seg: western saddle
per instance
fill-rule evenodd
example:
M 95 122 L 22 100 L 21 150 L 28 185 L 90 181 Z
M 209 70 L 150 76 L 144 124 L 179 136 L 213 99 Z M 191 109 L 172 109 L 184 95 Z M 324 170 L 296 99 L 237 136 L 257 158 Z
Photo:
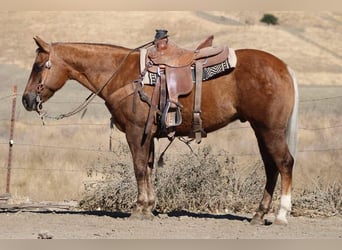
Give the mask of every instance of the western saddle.
M 181 109 L 182 105 L 178 100 L 179 96 L 190 94 L 195 81 L 195 94 L 192 125 L 192 132 L 188 137 L 195 138 L 197 143 L 200 143 L 202 137 L 206 137 L 206 132 L 202 129 L 201 108 L 202 80 L 210 79 L 213 75 L 213 69 L 209 70 L 209 76 L 203 75 L 203 69 L 224 63 L 226 62 L 225 70 L 233 68 L 229 64 L 228 57 L 229 51 L 228 47 L 212 47 L 212 44 L 214 36 L 210 36 L 200 43 L 195 50 L 189 50 L 178 47 L 176 44 L 168 42 L 165 30 L 157 30 L 156 39 L 160 31 L 164 32 L 164 36 L 157 40 L 164 39 L 166 43 L 161 45 L 154 41 L 154 46 L 150 47 L 145 51 L 146 55 L 143 59 L 145 64 L 145 72 L 147 71 L 155 87 L 151 99 L 151 106 L 145 130 L 145 134 L 149 132 L 152 124 L 156 117 L 158 106 L 160 112 L 157 121 L 162 136 L 166 135 L 170 138 L 174 136 L 175 131 L 175 127 L 182 123 Z

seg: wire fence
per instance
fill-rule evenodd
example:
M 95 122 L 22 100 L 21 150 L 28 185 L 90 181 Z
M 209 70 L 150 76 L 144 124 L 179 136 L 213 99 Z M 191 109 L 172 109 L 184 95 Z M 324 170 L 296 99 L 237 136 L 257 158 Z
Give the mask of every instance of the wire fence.
M 30 143 L 15 141 L 14 146 L 20 148 L 41 148 L 45 150 L 68 150 L 101 153 L 111 153 L 110 149 L 103 149 L 96 147 L 87 147 L 59 145 L 43 144 Z M 109 128 L 109 121 L 105 123 L 99 122 L 98 123 L 94 122 L 85 121 L 83 122 L 50 123 L 44 126 L 49 127 L 69 127 L 73 126 L 80 127 L 84 126 L 89 127 Z M 336 135 L 342 134 L 341 132 L 342 124 L 337 122 L 336 124 L 332 124 L 328 126 L 316 127 L 298 126 L 299 130 L 316 132 L 318 131 L 333 130 Z M 335 145 L 330 147 L 320 148 L 303 148 L 296 151 L 299 153 L 332 152 L 337 152 L 342 151 L 342 145 Z M 324 102 L 332 100 L 342 100 L 342 95 L 337 95 L 335 96 L 300 100 L 300 103 Z M 84 172 L 86 169 L 81 170 L 77 169 L 68 169 L 56 167 L 50 168 L 34 168 L 38 171 L 49 171 Z M 30 122 L 20 117 L 21 113 L 19 111 L 16 118 L 16 121 L 25 126 L 32 127 L 42 126 L 42 123 L 33 123 L 30 118 Z M 239 126 L 227 127 L 220 129 L 226 131 L 233 131 L 238 130 L 251 129 L 250 125 L 243 125 Z M 1 136 L 1 133 L 5 135 L 5 131 L 0 131 L 0 147 L 5 149 L 9 144 L 8 140 L 6 140 L 5 136 Z M 252 153 L 234 153 L 229 156 L 259 156 L 259 153 L 250 152 Z M 12 95 L 7 95 L 0 97 L 0 105 L 4 105 L 4 102 L 9 101 L 15 96 Z M 69 103 L 76 104 L 80 103 L 76 101 L 64 101 L 60 100 L 58 101 L 53 101 L 49 102 L 56 105 Z M 7 118 L 1 117 L 0 122 L 4 124 L 10 123 L 10 112 L 8 112 Z M 95 101 L 89 104 L 92 105 L 104 105 L 104 102 L 99 101 Z M 28 168 L 24 167 L 15 166 L 11 169 L 25 170 Z M 8 102 L 8 110 L 10 110 L 10 105 Z M 22 98 L 19 94 L 15 97 Z M 6 169 L 5 165 L 0 169 Z

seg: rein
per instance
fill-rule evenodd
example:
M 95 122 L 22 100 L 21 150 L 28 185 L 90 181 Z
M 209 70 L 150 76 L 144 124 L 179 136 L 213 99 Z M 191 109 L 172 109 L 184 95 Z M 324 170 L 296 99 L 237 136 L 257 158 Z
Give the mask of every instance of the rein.
M 145 47 L 152 44 L 154 42 L 149 42 L 145 44 L 135 48 L 130 51 L 123 59 L 120 63 L 116 70 L 115 70 L 109 78 L 96 92 L 92 92 L 80 105 L 73 110 L 67 113 L 62 114 L 55 116 L 48 115 L 47 111 L 44 111 L 42 106 L 43 102 L 40 96 L 40 94 L 41 90 L 45 87 L 50 88 L 43 83 L 38 85 L 37 90 L 37 111 L 38 115 L 42 121 L 43 125 L 45 125 L 45 118 L 53 119 L 58 120 L 72 116 L 86 109 L 86 108 L 92 101 L 111 81 L 117 73 L 127 59 L 129 55 L 141 48 Z M 45 66 L 49 71 L 52 66 L 50 59 L 46 62 Z M 143 76 L 141 76 L 139 80 L 137 80 L 142 82 Z M 144 69 L 144 71 L 142 74 L 146 71 Z

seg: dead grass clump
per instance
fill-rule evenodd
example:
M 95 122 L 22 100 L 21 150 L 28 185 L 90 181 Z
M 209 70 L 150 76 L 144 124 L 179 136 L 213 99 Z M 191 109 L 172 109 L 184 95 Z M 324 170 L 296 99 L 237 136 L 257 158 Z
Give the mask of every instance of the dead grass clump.
M 314 188 L 310 189 L 305 189 L 300 193 L 299 193 L 297 198 L 294 199 L 293 204 L 293 210 L 292 214 L 295 216 L 306 216 L 310 217 L 323 216 L 333 216 L 342 214 L 342 187 L 341 183 L 336 182 L 329 184 L 323 184 L 322 182 L 318 182 L 318 184 Z
M 255 167 L 254 171 L 247 176 L 241 176 L 237 169 L 236 158 L 229 156 L 229 152 L 224 152 L 219 155 L 224 157 L 221 159 L 216 155 L 211 153 L 211 147 L 206 147 L 196 154 L 180 155 L 172 166 L 165 167 L 157 170 L 156 178 L 157 210 L 164 212 L 175 210 L 180 210 L 214 212 L 233 211 L 235 212 L 245 210 L 249 210 L 260 199 L 259 194 L 256 190 L 261 190 L 263 184 L 256 173 L 259 169 Z
M 134 183 L 134 175 L 128 166 L 121 166 L 124 168 L 120 172 L 117 178 L 111 180 L 107 179 L 95 183 L 87 184 L 85 187 L 86 194 L 80 202 L 80 206 L 84 209 L 91 210 L 100 210 L 115 211 L 128 212 L 131 208 L 136 199 L 136 189 Z M 110 165 L 114 168 L 119 165 Z
M 99 166 L 95 166 L 88 171 L 88 177 L 99 174 L 103 176 L 101 180 L 85 184 L 85 194 L 80 203 L 80 205 L 83 209 L 94 210 L 123 211 L 121 212 L 129 211 L 136 199 L 137 194 L 134 174 L 130 156 L 129 158 L 130 153 L 127 145 L 119 141 L 114 151 L 116 161 L 110 165 L 105 167 Z
M 212 154 L 210 148 L 204 147 L 197 155 L 193 154 L 179 155 L 178 159 L 170 164 L 155 169 L 154 182 L 157 200 L 156 205 L 156 210 L 163 213 L 173 211 L 185 210 L 197 212 L 206 212 L 249 211 L 255 207 L 260 198 L 259 196 L 263 186 L 263 180 L 258 176 L 264 176 L 262 168 L 258 166 L 246 177 L 240 175 L 237 170 L 235 159 L 225 152 L 223 159 L 219 159 L 216 155 Z M 102 182 L 92 183 L 86 187 L 87 192 L 80 204 L 83 209 L 101 209 L 113 211 L 129 211 L 136 199 L 136 188 L 133 170 L 132 169 L 130 159 L 121 158 L 118 162 L 110 166 L 105 173 L 106 177 Z M 116 154 L 121 155 L 128 154 L 122 146 Z

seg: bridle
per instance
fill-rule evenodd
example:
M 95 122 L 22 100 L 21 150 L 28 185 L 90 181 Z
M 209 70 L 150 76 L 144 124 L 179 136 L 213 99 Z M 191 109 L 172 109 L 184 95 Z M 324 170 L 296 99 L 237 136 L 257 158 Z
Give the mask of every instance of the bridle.
M 51 69 L 52 65 L 50 58 L 50 55 L 48 59 L 45 63 L 44 66 L 47 71 L 46 75 L 45 73 L 44 76 L 40 81 L 40 82 L 36 88 L 37 92 L 36 100 L 37 104 L 37 111 L 39 115 L 42 113 L 42 105 L 43 101 L 40 95 L 42 91 L 46 88 L 53 92 L 54 92 L 54 90 L 46 85 L 45 82 L 47 78 L 49 70 Z

